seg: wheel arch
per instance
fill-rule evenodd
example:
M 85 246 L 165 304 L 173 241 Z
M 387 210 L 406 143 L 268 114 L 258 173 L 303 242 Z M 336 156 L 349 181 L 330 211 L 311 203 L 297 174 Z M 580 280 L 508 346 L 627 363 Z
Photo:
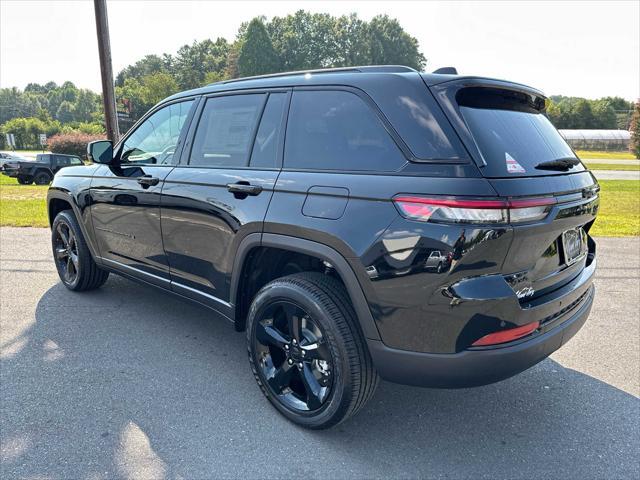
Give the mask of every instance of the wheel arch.
M 365 337 L 379 340 L 380 337 L 361 285 L 354 271 L 345 258 L 336 250 L 324 244 L 302 238 L 270 233 L 253 233 L 246 236 L 239 244 L 234 261 L 230 290 L 230 299 L 233 305 L 236 330 L 242 330 L 245 324 L 245 320 L 242 310 L 242 304 L 243 282 L 247 275 L 247 268 L 253 253 L 258 249 L 266 247 L 309 256 L 329 263 L 344 285 L 351 300 L 363 333 Z
M 34 177 L 40 173 L 44 173 L 48 174 L 53 180 L 54 174 L 50 168 L 44 167 L 36 167 L 33 171 L 32 176 Z
M 93 236 L 89 233 L 83 220 L 82 212 L 80 207 L 70 193 L 64 190 L 50 187 L 47 194 L 47 210 L 50 229 L 53 225 L 54 218 L 62 211 L 67 210 L 72 211 L 76 218 L 91 254 L 95 261 L 100 264 L 99 258 L 93 242 Z

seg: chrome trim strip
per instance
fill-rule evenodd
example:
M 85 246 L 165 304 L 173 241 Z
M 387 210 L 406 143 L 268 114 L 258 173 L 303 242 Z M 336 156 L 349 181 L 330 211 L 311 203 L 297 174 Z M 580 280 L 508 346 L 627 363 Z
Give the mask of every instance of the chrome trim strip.
M 184 289 L 199 295 L 207 298 L 223 305 L 228 308 L 232 308 L 233 306 L 232 304 L 222 300 L 219 298 L 196 289 L 179 283 L 171 280 L 171 285 Z
M 232 304 L 212 295 L 203 292 L 194 288 L 167 279 L 124 264 L 114 260 L 98 257 L 100 260 L 108 265 L 111 264 L 116 268 L 130 271 L 135 274 L 141 274 L 167 285 L 167 288 L 174 286 L 191 292 L 220 304 L 230 309 L 234 308 Z
M 144 271 L 139 269 L 122 263 L 114 260 L 102 257 L 98 257 L 103 263 L 107 264 L 112 264 L 114 267 L 130 271 L 136 274 L 141 274 L 167 284 L 167 287 L 169 287 L 171 283 L 169 279 L 164 278 Z

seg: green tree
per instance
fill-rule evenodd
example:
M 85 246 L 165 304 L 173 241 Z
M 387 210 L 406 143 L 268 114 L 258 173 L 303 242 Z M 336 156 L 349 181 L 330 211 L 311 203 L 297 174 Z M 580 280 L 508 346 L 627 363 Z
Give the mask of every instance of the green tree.
M 271 40 L 263 22 L 259 19 L 255 18 L 249 24 L 244 35 L 244 39 L 239 52 L 237 63 L 239 76 L 251 76 L 272 73 L 279 70 L 279 58 L 273 47 Z
M 154 105 L 169 96 L 178 92 L 179 88 L 175 79 L 170 75 L 166 73 L 155 73 L 142 77 L 141 82 L 143 88 L 141 92 L 143 102 L 148 105 Z
M 224 38 L 218 38 L 215 42 L 207 39 L 201 42 L 195 42 L 191 45 L 185 45 L 179 49 L 173 63 L 174 75 L 180 89 L 190 89 L 199 87 L 204 85 L 207 73 L 212 72 L 224 72 L 226 65 L 226 61 L 229 49 L 229 45 Z
M 411 36 L 403 30 L 398 21 L 385 15 L 380 15 L 373 18 L 368 26 L 368 34 L 371 51 L 371 60 L 373 64 L 381 65 L 392 64 L 405 65 L 421 71 L 426 64 L 426 60 L 423 54 L 419 50 L 418 42 L 416 38 Z
M 333 39 L 335 43 L 335 57 L 333 66 L 339 67 L 365 65 L 372 63 L 371 56 L 371 47 L 368 35 L 369 29 L 366 22 L 358 18 L 356 14 L 352 14 L 347 16 L 342 16 L 336 19 L 333 29 Z
M 630 150 L 635 156 L 636 158 L 640 159 L 640 98 L 635 103 L 633 112 L 631 120 L 630 131 L 631 135 Z
M 238 58 L 240 49 L 242 44 L 241 40 L 236 40 L 230 47 L 227 57 L 227 63 L 222 77 L 230 79 L 239 77 L 238 68 Z
M 65 100 L 61 102 L 56 113 L 56 119 L 63 123 L 67 123 L 73 121 L 75 117 L 75 108 L 73 103 L 69 101 Z
M 152 106 L 145 102 L 145 96 L 144 87 L 139 79 L 132 78 L 128 78 L 124 80 L 124 85 L 120 87 L 115 87 L 116 103 L 127 102 L 131 107 L 131 119 L 135 121 L 143 116 L 146 111 Z
M 76 101 L 73 108 L 74 114 L 74 120 L 80 122 L 87 122 L 91 121 L 93 113 L 100 108 L 100 97 L 93 92 L 87 89 L 82 89 L 78 91 Z
M 617 129 L 617 122 L 616 113 L 613 107 L 609 101 L 605 99 L 601 99 L 590 102 L 594 119 L 594 128 L 603 129 Z
M 59 122 L 54 121 L 50 122 L 44 122 L 38 118 L 30 117 L 28 118 L 14 118 L 4 123 L 0 128 L 1 134 L 12 133 L 15 135 L 16 143 L 18 148 L 39 148 L 39 139 L 38 134 L 45 133 L 49 136 L 59 132 L 61 127 Z
M 138 80 L 145 76 L 151 75 L 157 73 L 172 73 L 173 56 L 165 54 L 162 57 L 157 55 L 147 55 L 132 65 L 127 66 L 117 74 L 115 84 L 117 86 L 124 86 L 124 83 L 127 78 L 136 79 Z
M 282 70 L 287 71 L 320 68 L 333 66 L 337 55 L 334 33 L 335 18 L 327 14 L 312 14 L 299 9 L 295 14 L 284 17 L 274 17 L 266 26 L 272 41 L 272 45 L 280 58 Z

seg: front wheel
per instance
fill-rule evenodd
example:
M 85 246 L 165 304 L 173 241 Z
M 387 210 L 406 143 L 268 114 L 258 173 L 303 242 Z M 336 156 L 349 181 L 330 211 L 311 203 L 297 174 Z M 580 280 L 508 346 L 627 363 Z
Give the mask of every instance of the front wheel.
M 74 291 L 84 291 L 98 288 L 106 282 L 109 273 L 99 268 L 93 259 L 74 214 L 69 210 L 64 210 L 55 217 L 52 227 L 52 245 L 54 260 L 60 279 L 67 288 Z
M 277 410 L 290 420 L 306 428 L 321 429 L 333 426 L 355 414 L 373 395 L 378 379 L 352 306 L 343 286 L 334 278 L 315 272 L 303 272 L 274 280 L 262 288 L 253 300 L 247 318 L 247 337 L 250 364 L 255 377 L 264 394 Z

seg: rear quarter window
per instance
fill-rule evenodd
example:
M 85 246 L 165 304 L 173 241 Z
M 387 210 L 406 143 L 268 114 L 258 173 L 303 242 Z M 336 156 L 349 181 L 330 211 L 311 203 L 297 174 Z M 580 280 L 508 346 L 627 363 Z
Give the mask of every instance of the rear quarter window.
M 371 108 L 357 95 L 351 92 L 334 90 L 294 91 L 290 107 L 286 137 L 284 167 L 291 168 L 348 171 L 371 171 L 386 172 L 398 170 L 406 163 L 406 159 L 385 128 L 382 122 Z

